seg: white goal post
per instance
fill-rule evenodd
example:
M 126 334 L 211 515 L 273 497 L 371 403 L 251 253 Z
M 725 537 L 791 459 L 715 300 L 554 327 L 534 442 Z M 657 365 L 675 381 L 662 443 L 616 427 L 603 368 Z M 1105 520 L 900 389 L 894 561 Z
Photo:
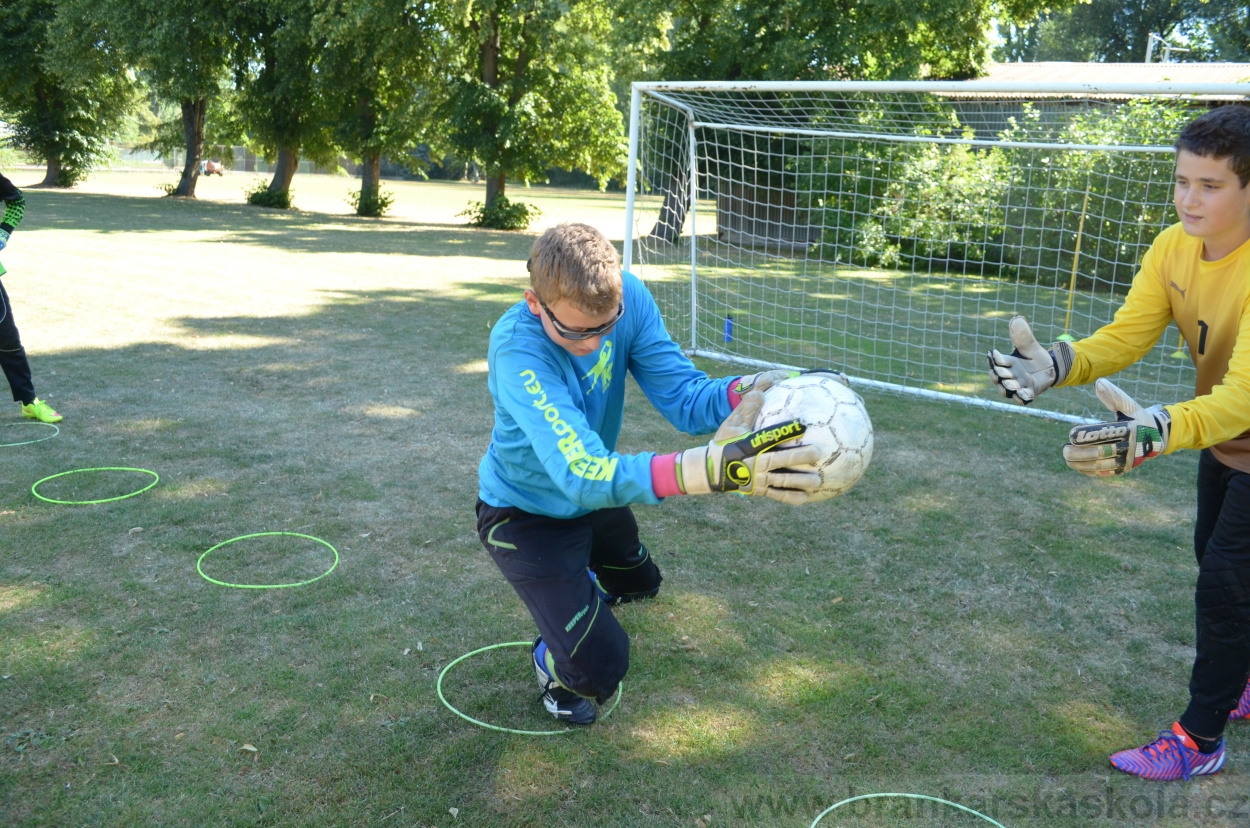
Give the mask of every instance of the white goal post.
M 1035 84 L 967 82 L 657 82 L 632 85 L 624 265 L 644 280 L 657 298 L 670 331 L 689 353 L 750 367 L 837 367 L 866 387 L 1040 415 L 1075 422 L 1106 417 L 1089 388 L 1051 390 L 1037 406 L 1007 405 L 990 387 L 985 356 L 989 348 L 1008 348 L 1007 320 L 1017 312 L 1028 317 L 1041 343 L 1086 336 L 1111 319 L 1155 234 L 1176 220 L 1171 203 L 1175 137 L 1182 126 L 1213 105 L 1250 98 L 1250 84 Z M 1114 377 L 1142 405 L 1189 399 L 1193 393 L 1193 365 L 1172 325 L 1148 357 Z

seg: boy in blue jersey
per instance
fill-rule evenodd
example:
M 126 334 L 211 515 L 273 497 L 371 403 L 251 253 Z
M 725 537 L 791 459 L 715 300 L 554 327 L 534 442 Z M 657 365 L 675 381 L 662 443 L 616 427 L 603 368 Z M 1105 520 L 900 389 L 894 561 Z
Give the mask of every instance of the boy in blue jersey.
M 479 468 L 478 533 L 485 547 L 528 608 L 540 632 L 532 654 L 546 709 L 558 719 L 582 726 L 596 721 L 596 706 L 612 697 L 628 668 L 629 638 L 607 607 L 657 594 L 662 575 L 639 536 L 630 503 L 657 503 L 668 496 L 725 492 L 765 496 L 798 505 L 820 484 L 817 474 L 791 469 L 816 462 L 816 448 L 792 445 L 804 430 L 797 421 L 754 430 L 765 388 L 794 372 L 777 370 L 746 377 L 712 379 L 696 368 L 669 337 L 652 296 L 635 276 L 622 272 L 615 248 L 600 232 L 583 224 L 564 224 L 547 230 L 533 245 L 530 261 L 531 288 L 493 327 L 488 352 L 489 386 L 496 414 L 491 442 Z M 633 376 L 649 400 L 677 429 L 693 434 L 717 431 L 709 444 L 663 456 L 648 452 L 626 455 L 615 452 L 623 416 L 626 370 Z

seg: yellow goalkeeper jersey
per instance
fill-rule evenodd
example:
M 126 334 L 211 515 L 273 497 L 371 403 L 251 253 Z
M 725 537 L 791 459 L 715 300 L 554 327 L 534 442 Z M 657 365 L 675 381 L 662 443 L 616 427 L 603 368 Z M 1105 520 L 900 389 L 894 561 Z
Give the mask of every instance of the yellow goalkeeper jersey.
M 1143 358 L 1156 343 L 1170 321 L 1175 320 L 1188 346 L 1189 355 L 1196 368 L 1195 399 L 1165 406 L 1173 420 L 1167 453 L 1183 448 L 1196 449 L 1210 447 L 1222 464 L 1250 473 L 1250 240 L 1219 261 L 1202 261 L 1203 240 L 1186 234 L 1179 222 L 1160 233 L 1146 254 L 1124 302 L 1112 321 L 1089 337 L 1074 344 L 1075 360 L 1063 386 L 1079 385 L 1107 376 Z

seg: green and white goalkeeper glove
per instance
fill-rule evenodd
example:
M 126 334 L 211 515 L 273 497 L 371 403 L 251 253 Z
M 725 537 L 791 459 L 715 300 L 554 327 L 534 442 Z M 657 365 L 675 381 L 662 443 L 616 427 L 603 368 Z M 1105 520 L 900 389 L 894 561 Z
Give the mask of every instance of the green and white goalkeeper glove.
M 744 396 L 751 391 L 765 392 L 775 384 L 798 375 L 798 372 L 785 369 L 775 369 L 741 377 L 731 390 L 740 396 Z
M 850 387 L 850 381 L 848 376 L 844 373 L 835 369 L 819 368 L 803 370 L 795 373 L 794 376 L 802 376 L 814 374 L 826 375 L 839 381 L 845 386 Z
M 775 369 L 741 377 L 733 387 L 733 391 L 739 395 L 744 396 L 750 391 L 755 390 L 763 392 L 782 381 L 804 375 L 817 373 L 830 375 L 849 387 L 850 383 L 846 375 L 841 372 L 831 369 L 811 369 L 800 371 L 781 369 Z
M 989 352 L 988 357 L 991 377 L 1004 397 L 1009 399 L 1016 398 L 1026 405 L 1032 402 L 1037 396 L 1065 379 L 1074 361 L 1074 352 L 1070 344 L 1062 341 L 1054 343 L 1050 352 L 1038 343 L 1026 319 L 1022 316 L 1014 316 L 1009 323 L 1009 333 L 1013 348 L 1012 354 L 1005 355 L 995 349 Z
M 759 429 L 753 427 L 763 403 L 763 393 L 757 389 L 748 392 L 706 446 L 686 450 L 677 457 L 676 470 L 680 489 L 687 494 L 707 494 L 715 492 L 735 492 L 747 495 L 763 495 L 795 506 L 807 501 L 807 492 L 820 487 L 820 477 L 816 473 L 796 470 L 791 467 L 814 465 L 820 457 L 816 446 L 785 446 L 803 435 L 807 428 L 797 419 Z
M 1063 447 L 1063 456 L 1069 467 L 1089 476 L 1100 477 L 1121 475 L 1164 452 L 1169 439 L 1171 420 L 1167 411 L 1160 404 L 1144 410 L 1128 395 L 1107 379 L 1099 379 L 1095 385 L 1095 392 L 1104 405 L 1116 414 L 1116 421 L 1077 426 L 1070 431 L 1068 444 Z

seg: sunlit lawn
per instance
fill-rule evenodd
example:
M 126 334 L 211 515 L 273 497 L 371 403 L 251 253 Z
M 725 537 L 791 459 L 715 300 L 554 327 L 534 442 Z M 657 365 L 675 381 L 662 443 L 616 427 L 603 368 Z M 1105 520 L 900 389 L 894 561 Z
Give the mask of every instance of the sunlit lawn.
M 692 298 L 689 243 L 671 246 L 647 245 L 635 270 L 651 281 L 673 332 L 684 344 L 735 358 L 799 366 L 814 364 L 838 366 L 859 380 L 924 391 L 947 393 L 999 403 L 1001 399 L 988 381 L 985 354 L 992 348 L 1008 348 L 1007 321 L 1016 314 L 1025 314 L 1040 341 L 1048 344 L 1065 333 L 1081 339 L 1111 320 L 1124 295 L 1084 291 L 1069 296 L 1067 281 L 1060 287 L 1031 283 L 1003 275 L 856 267 L 823 259 L 819 249 L 791 255 L 770 255 L 725 244 L 709 232 L 698 238 L 697 290 Z M 1194 370 L 1173 325 L 1144 359 L 1116 374 L 1115 381 L 1146 405 L 1188 399 L 1194 386 Z M 1073 417 L 1102 417 L 1106 412 L 1088 388 L 1057 389 L 1037 404 L 1045 410 Z M 732 339 L 724 339 L 726 319 L 732 319 Z
M 595 226 L 611 238 L 621 240 L 625 230 L 623 194 L 600 194 L 592 190 L 575 190 L 510 183 L 505 192 L 510 199 L 536 205 L 543 213 L 531 229 L 539 231 L 559 221 L 575 219 Z M 467 219 L 457 216 L 472 201 L 482 202 L 485 197 L 485 183 L 384 179 L 380 188 L 394 197 L 394 202 L 387 215 L 387 221 L 417 222 L 429 225 L 464 225 Z M 360 180 L 346 175 L 297 175 L 292 184 L 293 202 L 296 210 L 348 217 L 355 215 L 347 196 L 360 190 Z M 94 174 L 75 191 L 82 192 L 150 197 L 163 195 L 162 185 L 177 184 L 180 170 L 161 171 L 102 171 Z M 244 204 L 246 192 L 271 179 L 269 174 L 230 171 L 220 176 L 200 176 L 197 182 L 197 200 L 225 204 Z M 17 185 L 42 180 L 42 171 L 32 171 L 27 178 L 13 177 Z

